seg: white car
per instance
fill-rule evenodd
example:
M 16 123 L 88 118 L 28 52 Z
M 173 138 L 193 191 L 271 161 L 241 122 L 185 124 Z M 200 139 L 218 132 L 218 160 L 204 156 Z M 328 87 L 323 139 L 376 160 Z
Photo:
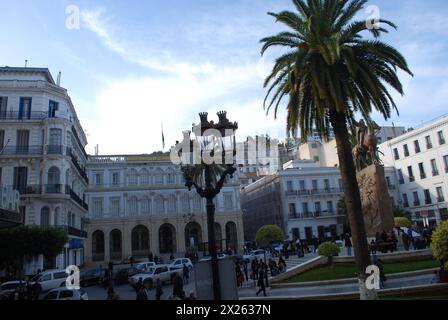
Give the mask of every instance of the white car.
M 135 266 L 139 272 L 139 273 L 143 273 L 151 267 L 155 267 L 156 265 L 156 263 L 154 262 L 142 262 L 135 265 Z
M 184 264 L 190 269 L 188 270 L 192 270 L 193 266 L 193 264 L 189 258 L 177 258 L 175 259 L 174 259 L 169 262 L 169 266 L 173 269 L 183 269 Z
M 158 265 L 154 267 L 149 267 L 146 272 L 135 275 L 129 278 L 129 282 L 131 286 L 135 287 L 140 279 L 141 279 L 144 285 L 148 284 L 150 288 L 154 287 L 159 278 L 162 283 L 167 282 L 172 282 L 176 274 L 180 274 L 182 277 L 182 270 L 177 269 L 173 269 L 168 265 Z
M 265 257 L 267 259 L 269 259 L 270 255 L 267 251 L 260 249 L 256 249 L 258 250 L 254 250 L 248 255 L 251 257 L 250 260 L 256 259 L 260 260 L 260 259 L 264 261 Z
M 59 269 L 55 269 L 51 270 L 48 270 L 41 273 L 37 275 L 30 280 L 31 284 L 32 284 L 37 281 L 41 286 L 42 287 L 42 291 L 48 291 L 52 289 L 60 287 L 65 286 L 67 277 L 69 276 L 66 272 L 65 270 Z
M 16 288 L 22 285 L 22 286 L 26 285 L 26 282 L 25 281 L 21 281 L 17 280 L 15 281 L 11 281 L 5 282 L 0 285 L 0 300 L 7 300 L 9 299 L 11 294 L 15 292 Z
M 69 289 L 62 287 L 54 289 L 53 289 L 49 292 L 43 297 L 43 300 L 88 300 L 88 296 L 86 292 L 82 289 L 78 290 L 73 289 Z
M 202 262 L 207 261 L 211 261 L 211 256 L 205 256 L 200 260 L 198 261 Z M 225 258 L 228 256 L 225 254 L 218 254 L 217 257 L 218 255 L 218 260 L 220 260 Z

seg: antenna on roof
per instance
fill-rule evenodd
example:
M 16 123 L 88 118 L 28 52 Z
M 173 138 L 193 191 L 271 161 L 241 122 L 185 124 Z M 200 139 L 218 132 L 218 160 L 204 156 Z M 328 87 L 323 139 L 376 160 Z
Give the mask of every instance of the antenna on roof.
M 28 60 L 25 60 L 25 68 L 27 68 Z
M 57 86 L 60 86 L 61 80 L 61 71 L 59 71 L 57 78 Z
M 98 143 L 95 147 L 95 156 L 98 156 L 99 152 L 99 147 Z

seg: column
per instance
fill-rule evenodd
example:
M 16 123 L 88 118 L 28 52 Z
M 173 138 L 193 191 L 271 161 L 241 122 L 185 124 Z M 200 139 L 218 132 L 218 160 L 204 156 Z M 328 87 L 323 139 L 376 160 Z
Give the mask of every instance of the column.
M 122 229 L 122 259 L 129 259 L 132 255 L 132 229 L 129 223 L 125 223 L 124 227 Z
M 110 230 L 104 230 L 104 260 L 105 264 L 108 264 L 110 260 Z
M 151 223 L 150 234 L 150 238 L 151 244 L 150 242 L 151 248 L 152 253 L 155 255 L 161 256 L 159 254 L 159 229 L 158 231 L 159 224 L 153 223 Z
M 177 252 L 180 253 L 185 253 L 186 249 L 185 244 L 185 225 L 181 219 L 177 219 L 176 228 L 176 242 Z

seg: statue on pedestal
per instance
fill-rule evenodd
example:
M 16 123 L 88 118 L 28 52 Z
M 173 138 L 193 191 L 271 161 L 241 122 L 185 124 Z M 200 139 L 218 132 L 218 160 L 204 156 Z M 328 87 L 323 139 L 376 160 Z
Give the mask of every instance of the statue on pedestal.
M 378 140 L 376 135 L 380 127 L 374 122 L 369 123 L 367 127 L 363 119 L 358 122 L 355 121 L 356 131 L 356 137 L 357 143 L 353 150 L 353 157 L 355 162 L 356 168 L 358 172 L 370 165 L 380 165 L 380 160 L 377 154 L 377 148 Z

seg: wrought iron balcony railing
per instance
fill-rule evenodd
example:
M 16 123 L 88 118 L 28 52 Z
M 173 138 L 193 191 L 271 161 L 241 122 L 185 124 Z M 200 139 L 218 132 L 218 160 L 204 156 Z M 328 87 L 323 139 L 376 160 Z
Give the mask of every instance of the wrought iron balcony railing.
M 0 156 L 7 155 L 42 155 L 43 153 L 43 147 L 41 146 L 7 146 L 3 148 L 0 148 Z

